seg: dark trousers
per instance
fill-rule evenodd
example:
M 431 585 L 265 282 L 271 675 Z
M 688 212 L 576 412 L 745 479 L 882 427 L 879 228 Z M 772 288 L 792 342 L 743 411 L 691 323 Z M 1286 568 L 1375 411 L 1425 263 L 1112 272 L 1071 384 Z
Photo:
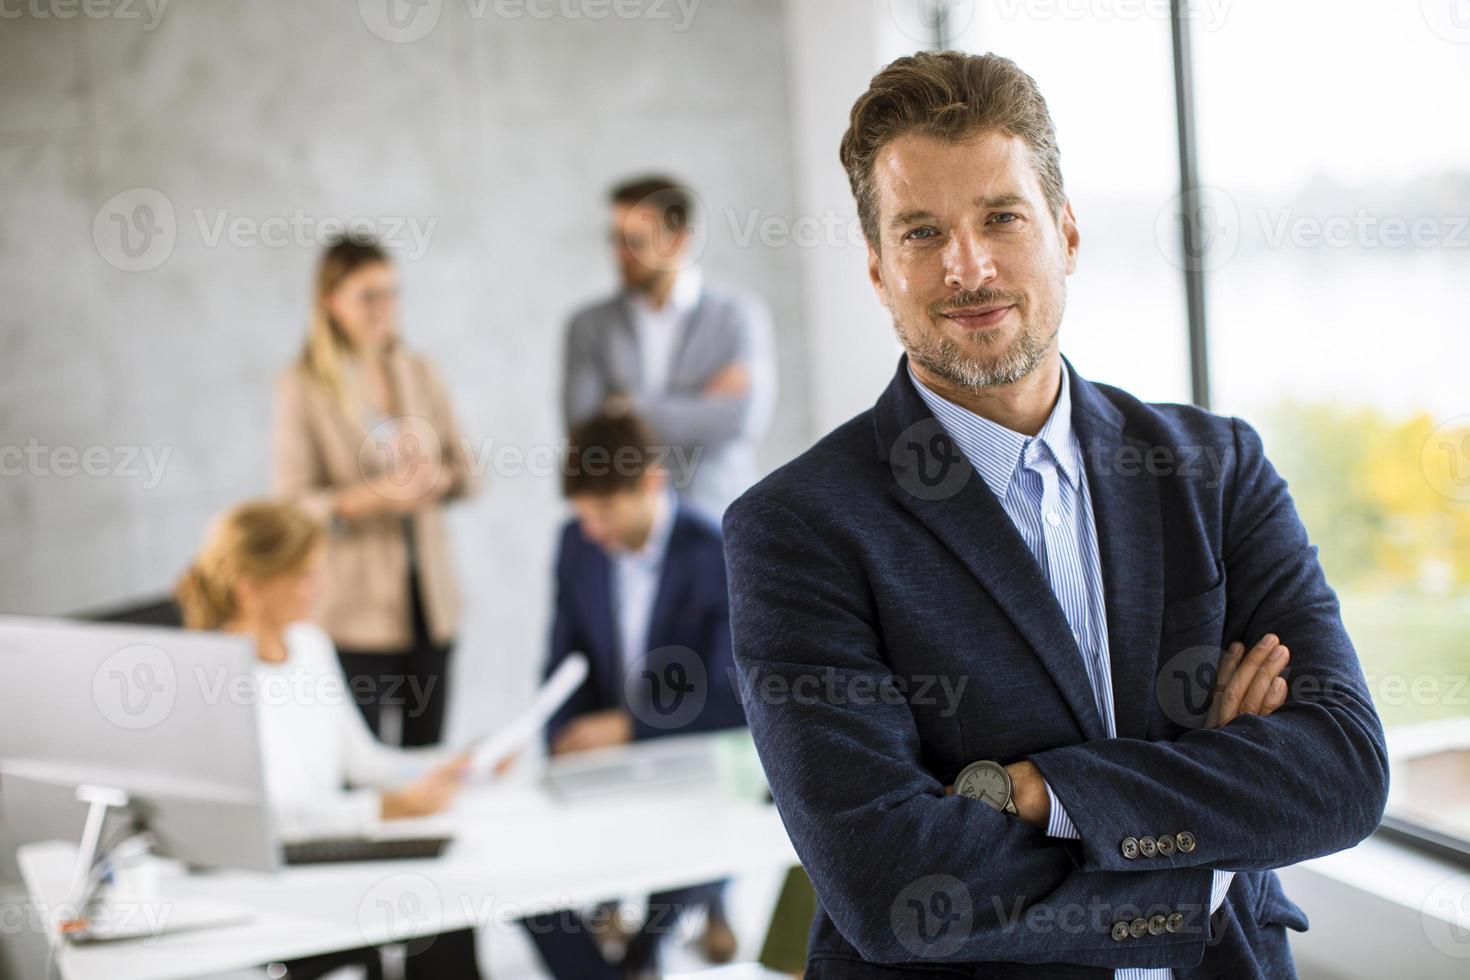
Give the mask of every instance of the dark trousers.
M 475 935 L 473 930 L 458 930 L 408 942 L 405 964 L 405 980 L 482 980 L 476 959 Z M 284 980 L 315 980 L 343 966 L 353 965 L 366 968 L 368 980 L 383 980 L 384 975 L 379 950 L 368 948 L 327 954 L 288 962 Z
M 576 911 L 566 910 L 527 917 L 522 921 L 548 970 L 556 980 L 614 980 L 640 971 L 659 972 L 659 949 L 663 940 L 677 925 L 680 916 L 685 910 L 704 905 L 712 917 L 724 918 L 724 892 L 727 880 L 652 894 L 649 899 L 648 914 L 639 932 L 630 939 L 623 962 L 616 967 L 605 960 L 595 941 L 596 926 L 585 922 Z
M 393 651 L 365 651 L 338 647 L 338 654 L 349 688 L 369 728 L 382 739 L 384 707 L 396 710 L 402 718 L 401 746 L 411 747 L 437 744 L 441 739 L 447 706 L 448 668 L 451 646 L 437 644 L 430 638 L 415 575 L 411 576 L 409 584 L 411 598 L 413 639 L 410 648 Z

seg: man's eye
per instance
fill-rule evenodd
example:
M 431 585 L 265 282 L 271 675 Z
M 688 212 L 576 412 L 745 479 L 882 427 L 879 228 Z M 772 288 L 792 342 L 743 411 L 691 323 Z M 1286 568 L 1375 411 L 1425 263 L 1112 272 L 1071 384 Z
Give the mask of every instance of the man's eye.
M 1010 223 L 1019 219 L 1019 215 L 1007 212 L 1008 213 L 1000 213 L 992 216 L 991 221 L 995 223 Z
M 932 237 L 937 234 L 937 230 L 929 226 L 925 226 L 913 230 L 905 235 L 905 240 L 912 240 L 928 238 Z

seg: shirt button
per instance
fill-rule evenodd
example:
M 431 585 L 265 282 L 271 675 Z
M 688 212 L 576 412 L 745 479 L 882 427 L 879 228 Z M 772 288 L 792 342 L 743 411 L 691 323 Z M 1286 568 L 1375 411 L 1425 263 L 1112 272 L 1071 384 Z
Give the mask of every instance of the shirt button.
M 1060 525 L 1061 519 L 1057 512 L 1051 511 L 1047 513 L 1046 518 L 1047 522 L 1054 527 Z

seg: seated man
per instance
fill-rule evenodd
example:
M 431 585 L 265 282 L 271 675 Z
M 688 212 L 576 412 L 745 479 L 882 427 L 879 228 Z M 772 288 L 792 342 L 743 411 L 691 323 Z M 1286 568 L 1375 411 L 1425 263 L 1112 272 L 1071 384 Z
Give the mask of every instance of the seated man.
M 672 487 L 645 424 L 632 414 L 602 414 L 573 428 L 564 473 L 564 491 L 577 516 L 563 530 L 557 569 L 557 594 L 548 675 L 572 652 L 581 651 L 589 660 L 589 678 L 548 723 L 547 736 L 553 756 L 661 736 L 744 726 L 743 711 L 735 693 L 723 548 L 719 529 L 682 503 Z M 621 969 L 628 976 L 657 975 L 658 940 L 690 905 L 708 905 L 708 924 L 701 946 L 707 958 L 722 962 L 734 956 L 735 939 L 723 912 L 723 881 L 651 896 L 646 924 L 629 940 Z M 531 917 L 526 926 L 555 976 L 578 979 L 615 975 L 589 936 L 590 926 L 565 915 Z

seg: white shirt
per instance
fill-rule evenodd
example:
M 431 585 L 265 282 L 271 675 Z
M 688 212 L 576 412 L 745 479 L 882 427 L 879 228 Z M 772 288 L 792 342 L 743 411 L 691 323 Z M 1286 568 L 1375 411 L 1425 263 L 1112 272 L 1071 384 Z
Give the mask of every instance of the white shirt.
M 655 309 L 642 292 L 629 293 L 628 303 L 637 339 L 641 372 L 639 393 L 645 396 L 659 394 L 666 390 L 678 342 L 682 336 L 684 319 L 697 305 L 702 288 L 702 273 L 696 265 L 677 272 L 673 287 L 663 306 Z
M 620 552 L 613 556 L 611 583 L 613 603 L 618 625 L 621 660 L 624 674 L 643 659 L 648 652 L 649 627 L 661 580 L 665 556 L 677 505 L 671 490 L 658 495 L 649 535 L 642 548 L 635 552 Z
M 371 733 L 353 700 L 330 638 L 316 625 L 304 622 L 288 626 L 284 636 L 287 658 L 279 664 L 256 660 L 253 670 L 257 717 L 267 793 L 280 836 L 287 841 L 318 837 L 359 835 L 373 828 L 380 819 L 380 791 L 406 782 L 449 753 L 439 748 L 404 750 L 384 745 Z

